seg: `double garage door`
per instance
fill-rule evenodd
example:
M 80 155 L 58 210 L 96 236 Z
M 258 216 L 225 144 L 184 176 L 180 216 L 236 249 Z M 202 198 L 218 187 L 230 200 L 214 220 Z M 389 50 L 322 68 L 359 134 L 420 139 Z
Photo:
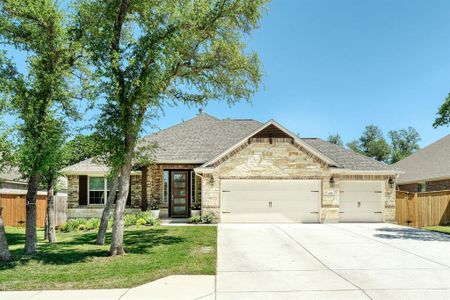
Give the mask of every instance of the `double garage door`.
M 320 221 L 321 196 L 321 180 L 221 180 L 221 220 L 225 223 L 314 223 Z M 383 216 L 384 196 L 383 192 L 384 188 L 382 181 L 340 181 L 340 222 L 383 222 Z
M 222 222 L 239 223 L 300 223 L 319 222 L 321 186 L 320 180 L 222 180 L 221 185 L 221 218 Z

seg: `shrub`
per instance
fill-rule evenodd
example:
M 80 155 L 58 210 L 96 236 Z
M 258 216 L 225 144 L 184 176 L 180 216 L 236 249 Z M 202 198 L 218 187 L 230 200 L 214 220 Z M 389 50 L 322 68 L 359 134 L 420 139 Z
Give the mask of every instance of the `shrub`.
M 202 217 L 199 215 L 195 216 L 193 216 L 189 218 L 189 223 L 192 223 L 197 224 L 202 222 Z
M 79 218 L 75 219 L 70 219 L 65 223 L 59 226 L 59 230 L 63 232 L 81 231 L 86 230 L 91 230 L 98 229 L 100 225 L 100 218 Z M 128 227 L 129 226 L 154 225 L 159 225 L 159 220 L 155 219 L 150 211 L 146 212 L 142 212 L 131 214 L 124 214 L 124 226 Z M 113 218 L 111 216 L 108 222 L 108 230 L 112 227 L 113 222 Z
M 208 224 L 212 223 L 214 219 L 214 215 L 210 213 L 208 214 L 207 214 L 203 216 L 202 217 L 202 222 Z
M 148 224 L 147 220 L 143 218 L 140 218 L 136 220 L 136 224 L 134 224 L 138 227 L 142 226 L 140 225 L 144 225 Z
M 200 203 L 196 202 L 191 205 L 191 210 L 200 210 L 201 208 L 201 207 Z

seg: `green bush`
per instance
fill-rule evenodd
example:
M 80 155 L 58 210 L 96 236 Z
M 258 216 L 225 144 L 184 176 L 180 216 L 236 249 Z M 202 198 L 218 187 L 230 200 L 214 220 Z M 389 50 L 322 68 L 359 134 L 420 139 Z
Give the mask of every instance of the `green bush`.
M 65 223 L 59 226 L 59 230 L 63 232 L 81 231 L 86 230 L 91 230 L 98 229 L 100 225 L 100 218 L 79 218 L 75 219 L 70 219 Z M 159 225 L 159 220 L 154 218 L 151 212 L 141 212 L 133 214 L 124 214 L 124 226 L 128 227 L 129 226 L 154 225 Z M 113 222 L 113 218 L 111 216 L 108 222 L 108 230 L 112 227 Z
M 202 222 L 208 224 L 212 223 L 214 219 L 214 215 L 212 214 L 207 214 L 203 216 L 202 217 Z
M 189 218 L 189 223 L 197 224 L 201 223 L 206 224 L 212 223 L 214 219 L 214 215 L 212 214 L 207 214 L 203 216 L 196 215 Z
M 199 215 L 195 215 L 197 216 L 193 216 L 189 218 L 189 223 L 192 223 L 197 224 L 202 222 L 202 217 Z

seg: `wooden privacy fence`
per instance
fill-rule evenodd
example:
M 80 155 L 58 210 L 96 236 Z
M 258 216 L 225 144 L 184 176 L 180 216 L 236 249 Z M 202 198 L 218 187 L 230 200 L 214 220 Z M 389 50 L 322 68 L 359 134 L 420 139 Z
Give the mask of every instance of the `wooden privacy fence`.
M 441 225 L 446 225 L 450 224 L 450 191 L 422 192 L 418 193 L 414 193 L 399 191 L 396 192 L 396 220 L 398 224 L 416 227 L 420 227 Z
M 26 215 L 26 202 L 25 195 L 11 194 L 0 194 L 0 205 L 3 209 L 2 214 L 4 225 L 7 226 L 25 227 Z M 67 203 L 66 196 L 55 196 L 55 217 L 56 225 L 59 225 L 65 222 L 67 218 Z M 47 197 L 44 195 L 37 195 L 37 216 L 36 223 L 38 227 L 44 227 L 45 223 L 47 204 Z

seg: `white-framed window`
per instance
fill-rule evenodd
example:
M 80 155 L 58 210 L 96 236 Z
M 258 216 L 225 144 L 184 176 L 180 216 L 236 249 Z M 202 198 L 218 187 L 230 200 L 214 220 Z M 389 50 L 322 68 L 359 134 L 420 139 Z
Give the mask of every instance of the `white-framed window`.
M 191 186 L 190 197 L 191 203 L 197 202 L 196 201 L 196 185 L 195 178 L 196 176 L 194 171 L 191 171 L 190 174 L 190 180 Z
M 98 176 L 88 176 L 88 204 L 105 204 L 106 198 L 109 194 L 112 187 L 112 180 L 106 177 Z M 117 194 L 118 190 L 116 190 L 116 198 Z
M 169 171 L 163 171 L 163 202 L 164 204 L 168 204 L 169 200 Z

